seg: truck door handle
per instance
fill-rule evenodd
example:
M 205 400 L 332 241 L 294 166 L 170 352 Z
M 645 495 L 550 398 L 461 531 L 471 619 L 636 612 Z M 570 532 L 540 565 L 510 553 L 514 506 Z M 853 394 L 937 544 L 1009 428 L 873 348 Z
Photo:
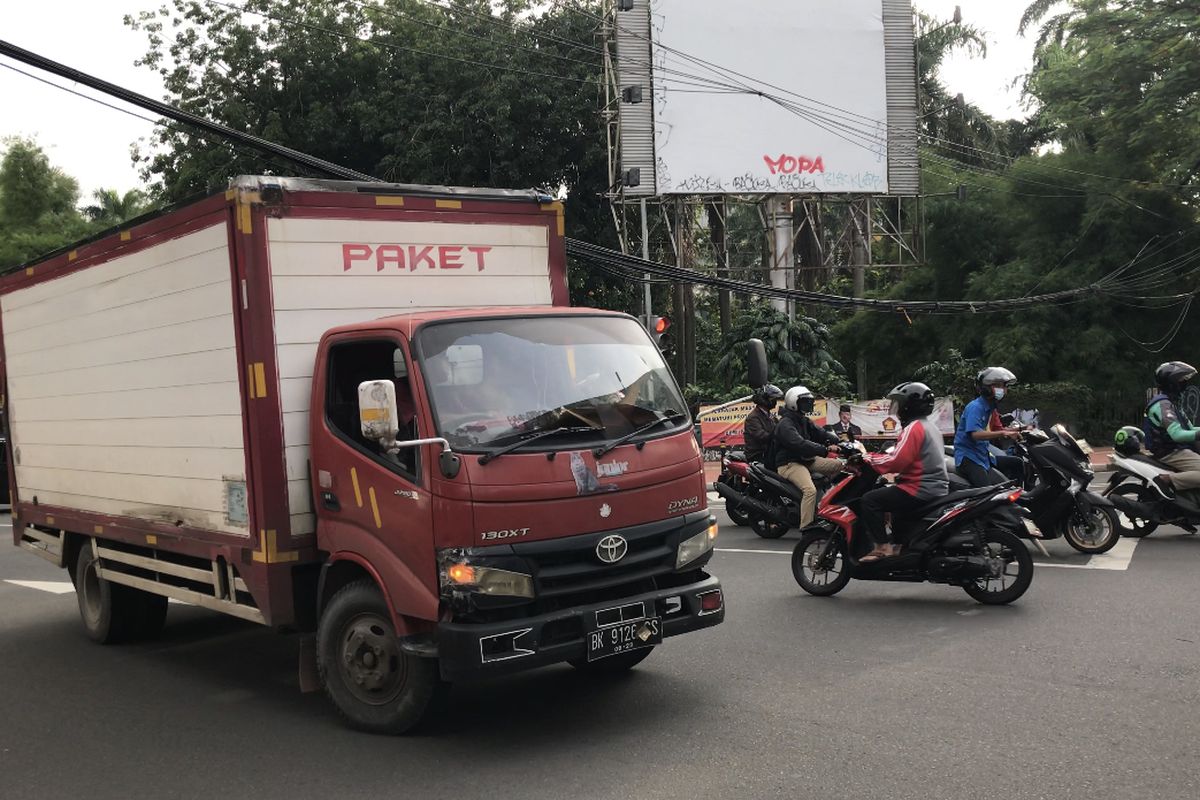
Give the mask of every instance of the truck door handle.
M 323 506 L 328 510 L 335 511 L 340 511 L 340 503 L 337 497 L 331 492 L 326 491 L 322 493 L 321 497 Z

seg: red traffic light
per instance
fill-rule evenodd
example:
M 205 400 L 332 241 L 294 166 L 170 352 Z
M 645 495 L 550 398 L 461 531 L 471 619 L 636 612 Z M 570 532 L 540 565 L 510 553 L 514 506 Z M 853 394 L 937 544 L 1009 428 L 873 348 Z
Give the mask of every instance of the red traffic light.
M 667 318 L 659 316 L 654 321 L 654 325 L 653 332 L 657 334 L 661 334 L 665 333 L 671 324 Z

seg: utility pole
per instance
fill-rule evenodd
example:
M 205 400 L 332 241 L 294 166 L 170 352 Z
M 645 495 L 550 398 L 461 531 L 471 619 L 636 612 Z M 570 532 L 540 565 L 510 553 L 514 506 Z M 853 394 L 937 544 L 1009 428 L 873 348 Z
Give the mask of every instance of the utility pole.
M 650 256 L 649 245 L 649 233 L 647 215 L 647 200 L 643 196 L 640 200 L 641 236 L 641 243 L 642 257 L 644 261 L 649 261 Z M 651 277 L 649 273 L 644 273 L 644 315 L 648 320 L 652 315 Z
M 865 272 L 871 261 L 871 198 L 867 196 L 860 199 L 856 199 L 850 204 L 851 224 L 851 262 L 853 273 L 853 297 L 863 297 L 865 293 Z M 867 382 L 866 355 L 860 351 L 857 360 L 857 376 L 856 381 L 859 397 L 865 399 L 868 387 Z
M 772 287 L 786 289 L 789 285 L 789 274 L 794 264 L 792 242 L 792 219 L 787 198 L 782 195 L 772 196 L 768 206 L 770 224 L 772 231 L 772 264 L 770 272 L 770 283 Z M 784 299 L 774 299 L 770 302 L 779 311 L 790 313 L 789 302 Z

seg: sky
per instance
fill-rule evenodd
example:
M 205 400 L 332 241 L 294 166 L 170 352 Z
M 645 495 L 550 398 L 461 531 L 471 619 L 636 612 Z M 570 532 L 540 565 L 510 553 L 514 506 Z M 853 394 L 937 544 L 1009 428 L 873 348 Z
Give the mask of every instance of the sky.
M 0 68 L 0 138 L 14 135 L 35 137 L 53 163 L 78 180 L 85 199 L 98 187 L 123 191 L 143 185 L 136 168 L 130 160 L 130 146 L 151 133 L 152 124 L 50 87 L 5 68 Z M 0 12 L 0 39 L 154 98 L 162 100 L 162 84 L 157 74 L 133 63 L 146 52 L 146 36 L 123 25 L 123 15 L 158 7 L 154 0 L 44 0 L 33 4 L 4 0 Z M 999 119 L 1025 115 L 1018 90 L 1011 87 L 1013 80 L 1029 69 L 1033 43 L 1016 35 L 1018 22 L 1027 2 L 1021 0 L 918 0 L 914 5 L 936 17 L 949 20 L 956 4 L 962 8 L 963 21 L 987 32 L 989 49 L 986 60 L 956 55 L 944 64 L 941 77 L 952 93 L 962 92 L 966 98 Z M 66 82 L 0 56 L 0 64 L 14 66 L 61 84 Z M 90 88 L 74 87 L 85 94 L 96 95 Z

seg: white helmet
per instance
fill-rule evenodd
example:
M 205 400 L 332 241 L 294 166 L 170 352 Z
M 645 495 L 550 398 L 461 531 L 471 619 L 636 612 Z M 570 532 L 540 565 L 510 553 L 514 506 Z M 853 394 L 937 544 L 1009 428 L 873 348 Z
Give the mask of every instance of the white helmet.
M 786 409 L 803 413 L 807 413 L 813 410 L 815 403 L 815 398 L 812 392 L 804 386 L 800 385 L 791 388 L 787 391 L 784 397 L 784 404 Z

